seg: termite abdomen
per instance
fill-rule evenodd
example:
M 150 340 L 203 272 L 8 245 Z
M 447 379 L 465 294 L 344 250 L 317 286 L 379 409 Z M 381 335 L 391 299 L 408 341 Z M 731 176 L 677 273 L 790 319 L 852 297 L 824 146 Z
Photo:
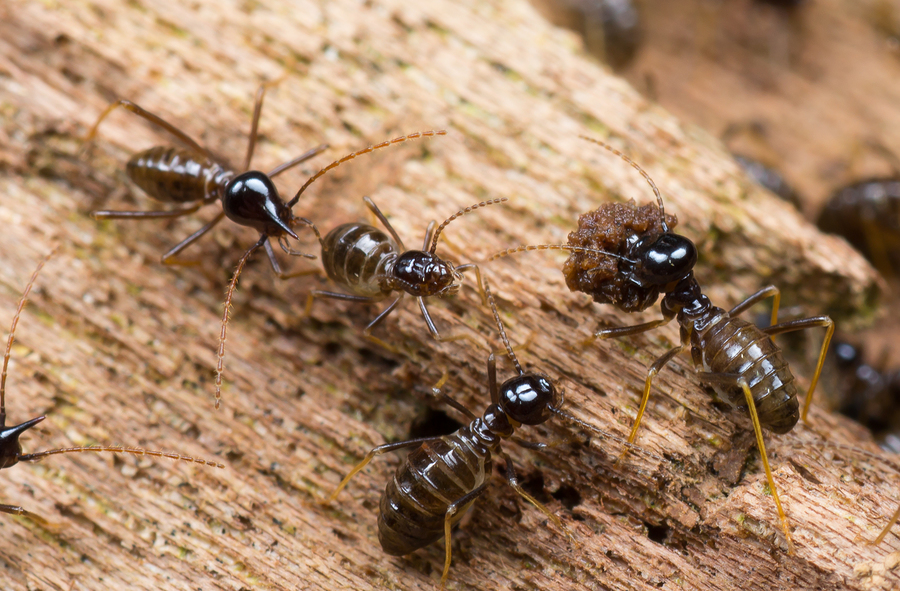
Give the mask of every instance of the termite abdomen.
M 396 257 L 397 247 L 387 234 L 368 224 L 354 223 L 347 223 L 338 226 L 328 233 L 323 240 L 321 256 L 323 266 L 329 278 L 339 284 L 346 285 L 355 294 L 367 297 L 387 297 L 381 284 L 386 274 L 385 265 Z
M 728 317 L 715 323 L 704 333 L 697 332 L 697 345 L 691 349 L 694 357 L 701 356 L 697 365 L 712 373 L 742 375 L 746 380 L 753 396 L 761 426 L 777 434 L 788 433 L 799 421 L 799 406 L 794 378 L 780 350 L 769 337 L 754 325 L 737 317 Z M 731 404 L 740 407 L 746 406 L 745 395 L 739 386 L 729 384 L 729 387 L 717 386 L 713 388 Z
M 225 177 L 230 174 L 222 166 L 203 155 L 189 149 L 163 146 L 158 146 L 147 149 L 132 156 L 126 164 L 126 173 L 129 178 L 153 199 L 163 202 L 189 203 L 205 199 L 213 200 L 217 196 L 209 195 L 210 192 L 215 192 L 225 184 Z
M 469 494 L 484 483 L 491 470 L 491 453 L 484 443 L 478 442 L 470 423 L 456 432 L 435 441 L 425 443 L 408 455 L 398 468 L 386 487 L 381 499 L 378 523 L 378 538 L 385 553 L 395 556 L 406 555 L 439 539 L 444 535 L 446 511 L 450 502 Z M 469 508 L 471 502 L 460 509 L 450 524 L 454 526 Z M 501 439 L 491 434 L 492 443 L 496 446 Z

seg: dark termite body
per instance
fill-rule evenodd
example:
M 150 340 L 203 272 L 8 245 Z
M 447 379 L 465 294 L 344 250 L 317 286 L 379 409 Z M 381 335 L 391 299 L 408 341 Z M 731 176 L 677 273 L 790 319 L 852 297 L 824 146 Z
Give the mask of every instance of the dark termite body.
M 170 123 L 127 100 L 119 100 L 109 105 L 98 118 L 85 139 L 85 145 L 92 141 L 101 122 L 116 108 L 121 107 L 169 132 L 182 143 L 184 147 L 156 146 L 131 156 L 126 166 L 127 176 L 152 198 L 165 203 L 195 204 L 167 211 L 94 211 L 91 215 L 97 219 L 171 219 L 194 213 L 204 206 L 221 200 L 222 211 L 207 224 L 176 245 L 162 256 L 163 264 L 188 264 L 192 262 L 176 258 L 182 251 L 208 232 L 225 217 L 240 225 L 259 231 L 273 269 L 280 278 L 292 276 L 283 272 L 267 239 L 276 239 L 285 252 L 293 256 L 315 257 L 294 251 L 288 246 L 287 238 L 299 239 L 293 228 L 309 221 L 294 217 L 292 210 L 293 203 L 285 203 L 272 182 L 272 178 L 324 151 L 328 145 L 320 145 L 266 173 L 248 170 L 257 140 L 259 119 L 267 86 L 261 85 L 256 96 L 247 151 L 241 169 L 236 170 Z
M 170 452 L 149 450 L 135 447 L 109 446 L 95 446 L 63 448 L 25 454 L 18 439 L 23 433 L 43 421 L 47 416 L 41 416 L 17 425 L 6 427 L 5 389 L 8 365 L 16 327 L 21 313 L 34 282 L 43 266 L 53 253 L 41 261 L 35 270 L 20 299 L 11 326 L 6 349 L 3 360 L 2 376 L 0 376 L 0 470 L 11 467 L 22 461 L 35 461 L 47 456 L 67 453 L 90 452 L 111 452 L 153 456 L 197 463 L 220 468 L 224 468 L 223 464 Z M 43 518 L 26 510 L 20 506 L 0 504 L 0 512 L 16 515 L 23 515 L 39 522 L 44 522 Z
M 861 252 L 886 276 L 895 277 L 900 269 L 900 175 L 855 182 L 838 190 L 831 196 L 819 216 L 816 224 L 823 231 L 840 235 Z
M 470 263 L 456 266 L 435 254 L 441 232 L 452 221 L 479 208 L 507 201 L 507 197 L 482 202 L 462 209 L 435 228 L 435 221 L 428 223 L 422 250 L 407 250 L 399 236 L 374 202 L 368 197 L 364 197 L 365 203 L 389 232 L 390 236 L 373 226 L 365 223 L 349 223 L 338 226 L 323 237 L 314 225 L 313 228 L 320 241 L 323 267 L 331 280 L 348 290 L 350 294 L 315 290 L 309 294 L 306 307 L 307 316 L 316 296 L 357 302 L 374 303 L 382 301 L 396 291 L 401 293 L 363 330 L 366 337 L 390 349 L 389 345 L 371 335 L 372 330 L 393 311 L 406 294 L 415 297 L 430 332 L 437 341 L 442 342 L 466 339 L 478 344 L 465 334 L 441 336 L 430 315 L 424 298 L 435 296 L 441 297 L 457 293 L 465 271 L 473 270 L 480 286 L 480 272 L 476 264 Z
M 567 283 L 594 296 L 595 301 L 611 304 L 626 312 L 639 311 L 653 304 L 661 293 L 662 319 L 633 326 L 600 330 L 586 341 L 634 335 L 654 329 L 676 319 L 681 328 L 681 344 L 661 356 L 649 367 L 639 409 L 628 440 L 634 442 L 648 401 L 654 376 L 680 352 L 689 346 L 698 379 L 732 406 L 749 410 L 760 453 L 790 553 L 794 551 L 787 518 L 783 511 L 765 451 L 762 428 L 781 434 L 790 431 L 802 416 L 804 423 L 834 329 L 834 322 L 827 315 L 776 323 L 781 292 L 774 286 L 765 287 L 728 311 L 713 305 L 703 293 L 692 272 L 697 259 L 697 249 L 689 239 L 671 231 L 659 190 L 644 170 L 625 155 L 604 143 L 585 137 L 627 161 L 645 177 L 657 197 L 658 223 L 643 230 L 614 234 L 620 228 L 588 227 L 599 214 L 608 219 L 610 209 L 626 207 L 622 204 L 610 204 L 580 218 L 579 231 L 570 234 L 570 245 L 521 246 L 497 253 L 491 259 L 521 251 L 547 247 L 574 250 L 565 267 Z M 771 336 L 813 327 L 824 327 L 827 331 L 801 414 L 794 378 L 780 350 Z M 736 317 L 753 305 L 773 297 L 772 326 L 762 329 Z M 610 258 L 598 266 L 594 259 L 605 254 Z M 603 241 L 611 232 L 616 236 L 613 244 Z
M 351 470 L 325 502 L 332 503 L 353 476 L 358 473 L 376 456 L 404 448 L 415 448 L 398 467 L 385 489 L 379 505 L 378 534 L 382 548 L 388 554 L 398 556 L 408 554 L 445 537 L 445 561 L 440 587 L 445 585 L 451 561 L 451 530 L 478 497 L 486 491 L 492 468 L 492 455 L 497 454 L 505 460 L 507 481 L 513 489 L 569 535 L 559 518 L 519 486 L 512 459 L 500 446 L 506 440 L 531 449 L 542 449 L 582 438 L 584 434 L 550 444 L 521 441 L 514 434 L 520 425 L 540 425 L 556 415 L 602 437 L 622 442 L 626 446 L 655 459 L 662 459 L 591 425 L 560 409 L 565 395 L 546 374 L 538 372 L 524 372 L 510 344 L 486 280 L 483 287 L 504 344 L 519 374 L 497 385 L 495 354 L 489 354 L 487 366 L 491 403 L 480 417 L 439 390 L 447 375 L 434 387 L 435 394 L 470 419 L 470 423 L 449 435 L 421 438 L 378 446 L 369 451 L 361 462 Z

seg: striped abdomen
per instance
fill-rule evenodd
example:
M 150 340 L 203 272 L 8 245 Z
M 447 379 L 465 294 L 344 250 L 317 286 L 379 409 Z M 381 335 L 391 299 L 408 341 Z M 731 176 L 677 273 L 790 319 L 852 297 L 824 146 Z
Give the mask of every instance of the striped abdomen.
M 452 434 L 435 441 L 424 443 L 408 455 L 389 482 L 381 498 L 378 525 L 379 540 L 384 551 L 389 555 L 400 556 L 410 553 L 435 541 L 444 535 L 444 519 L 449 505 L 483 484 L 490 471 L 491 452 L 501 440 L 488 432 L 486 442 L 484 430 L 481 437 L 474 435 L 471 423 Z M 453 524 L 457 522 L 469 508 L 470 503 L 454 515 Z
M 735 374 L 745 378 L 751 390 L 762 426 L 778 434 L 788 433 L 799 419 L 797 392 L 792 373 L 780 350 L 769 337 L 756 326 L 738 318 L 731 317 L 721 310 L 718 318 L 702 331 L 694 331 L 692 339 L 694 361 L 708 372 Z M 732 386 L 713 386 L 717 393 L 733 405 L 746 407 L 746 400 L 742 388 L 736 384 Z
M 151 148 L 132 156 L 127 163 L 126 170 L 128 177 L 151 197 L 159 201 L 184 203 L 212 199 L 221 195 L 225 185 L 234 174 L 204 155 L 187 149 L 161 146 Z
M 370 297 L 385 297 L 390 291 L 383 288 L 383 284 L 397 255 L 397 248 L 393 241 L 383 232 L 367 224 L 349 223 L 338 226 L 326 235 L 322 242 L 322 264 L 329 278 L 342 285 L 355 295 Z

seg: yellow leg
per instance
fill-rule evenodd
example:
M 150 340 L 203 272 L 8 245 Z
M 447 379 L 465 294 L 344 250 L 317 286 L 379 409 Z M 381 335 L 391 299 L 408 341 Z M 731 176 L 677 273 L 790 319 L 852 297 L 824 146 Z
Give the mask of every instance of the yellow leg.
M 440 582 L 440 588 L 444 590 L 451 562 L 451 537 L 452 523 L 449 514 L 445 518 L 444 526 L 445 536 L 445 563 Z
M 824 324 L 827 328 L 826 334 L 821 349 L 815 372 L 813 377 L 802 409 L 801 418 L 804 423 L 808 424 L 808 414 L 812 398 L 824 364 L 826 356 L 835 328 L 834 323 L 831 319 L 826 317 L 828 322 Z
M 527 492 L 519 485 L 512 461 L 509 455 L 502 450 L 498 450 L 498 454 L 506 460 L 507 470 L 507 480 L 509 485 L 523 498 L 540 511 L 558 527 L 569 539 L 574 544 L 578 545 L 578 543 L 568 529 L 563 525 L 562 521 L 545 506 Z
M 377 447 L 368 453 L 363 460 L 352 469 L 343 479 L 335 490 L 325 499 L 320 501 L 321 504 L 328 504 L 334 501 L 340 492 L 358 472 L 359 472 L 374 458 Z
M 328 504 L 335 500 L 340 492 L 356 474 L 360 472 L 373 458 L 379 455 L 400 449 L 416 446 L 428 441 L 432 441 L 440 438 L 432 437 L 421 438 L 378 446 L 370 450 L 361 462 L 356 465 L 344 478 L 335 490 L 325 499 L 320 501 L 320 504 Z
M 881 543 L 888 533 L 897 522 L 900 517 L 900 507 L 898 507 L 888 523 L 877 537 L 873 540 L 867 543 L 870 545 L 877 545 Z
M 744 378 L 738 378 L 738 385 L 743 389 L 750 413 L 759 451 L 761 456 L 768 483 L 773 496 L 788 546 L 788 552 L 791 556 L 795 553 L 787 518 L 781 504 L 767 457 L 761 427 L 752 393 L 749 386 Z
M 645 412 L 649 399 L 653 379 L 664 366 L 673 358 L 685 348 L 683 344 L 668 351 L 654 362 L 650 367 L 647 375 L 641 401 L 637 415 L 628 438 L 628 444 L 634 444 L 638 430 Z M 626 446 L 614 464 L 618 465 L 624 459 L 630 447 Z
M 451 532 L 454 521 L 454 517 L 461 512 L 466 511 L 473 501 L 487 490 L 487 484 L 483 484 L 471 492 L 458 499 L 449 505 L 445 513 L 444 523 L 445 555 L 445 563 L 440 582 L 440 588 L 444 590 L 451 562 Z
M 770 326 L 777 324 L 778 318 L 778 313 L 780 305 L 780 291 L 776 286 L 770 285 L 760 290 L 747 298 L 742 302 L 737 305 L 728 312 L 730 316 L 736 316 L 742 313 L 755 304 L 760 302 L 770 297 L 773 297 L 772 312 L 770 322 Z
M 815 372 L 810 384 L 801 414 L 802 421 L 808 424 L 807 416 L 811 403 L 812 397 L 821 374 L 827 352 L 835 329 L 833 320 L 827 316 L 815 317 L 795 320 L 772 326 L 762 331 L 770 336 L 815 327 L 826 327 L 826 335 L 823 341 Z

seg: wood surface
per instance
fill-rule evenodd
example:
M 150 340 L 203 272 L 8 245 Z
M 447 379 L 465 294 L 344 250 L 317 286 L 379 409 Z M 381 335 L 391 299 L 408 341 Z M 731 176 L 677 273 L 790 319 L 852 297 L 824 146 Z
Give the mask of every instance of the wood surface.
M 372 196 L 410 246 L 419 243 L 428 222 L 484 199 L 508 196 L 510 201 L 456 221 L 447 230 L 439 251 L 458 261 L 481 260 L 495 250 L 522 243 L 565 241 L 579 214 L 611 199 L 650 201 L 649 188 L 629 166 L 576 137 L 583 133 L 615 143 L 646 167 L 702 253 L 697 273 L 713 300 L 730 306 L 768 282 L 784 289 L 784 301 L 852 324 L 872 315 L 882 285 L 871 268 L 840 240 L 822 236 L 793 210 L 746 180 L 713 136 L 676 119 L 581 54 L 572 35 L 550 27 L 524 0 L 259 2 L 9 2 L 0 5 L 0 221 L 0 317 L 5 325 L 36 262 L 57 243 L 63 248 L 44 270 L 19 326 L 11 367 L 8 408 L 12 422 L 47 413 L 48 420 L 24 442 L 28 450 L 98 443 L 139 445 L 217 459 L 225 470 L 125 456 L 69 455 L 2 471 L 0 502 L 21 504 L 52 524 L 5 516 L 0 521 L 2 589 L 435 589 L 444 560 L 441 542 L 401 559 L 382 554 L 375 529 L 379 494 L 401 458 L 395 454 L 376 459 L 328 508 L 318 504 L 371 446 L 408 437 L 411 422 L 442 406 L 430 399 L 430 385 L 449 369 L 448 392 L 479 413 L 487 403 L 485 351 L 465 342 L 435 344 L 410 300 L 377 333 L 398 349 L 390 353 L 360 335 L 379 307 L 318 301 L 310 318 L 301 317 L 307 291 L 329 285 L 315 276 L 279 282 L 262 255 L 251 259 L 234 300 L 222 411 L 213 412 L 213 370 L 224 289 L 241 252 L 256 239 L 254 232 L 223 224 L 188 252 L 202 261 L 196 267 L 165 267 L 158 256 L 215 214 L 215 207 L 176 222 L 96 222 L 86 214 L 97 207 L 142 209 L 157 206 L 125 179 L 124 164 L 132 152 L 171 140 L 124 111 L 105 121 L 91 155 L 79 156 L 80 139 L 107 103 L 124 96 L 167 119 L 235 163 L 243 156 L 255 88 L 290 71 L 265 102 L 255 164 L 265 170 L 324 141 L 332 150 L 277 181 L 287 195 L 329 160 L 374 142 L 422 129 L 447 128 L 449 136 L 407 144 L 356 160 L 317 182 L 296 209 L 325 228 L 367 216 L 361 197 Z M 880 547 L 867 547 L 897 505 L 897 475 L 859 426 L 813 407 L 812 424 L 767 441 L 798 552 L 789 556 L 744 415 L 713 404 L 684 357 L 660 375 L 638 441 L 650 455 L 632 454 L 615 467 L 621 444 L 600 438 L 536 453 L 508 445 L 526 487 L 560 517 L 577 542 L 573 543 L 505 485 L 499 473 L 454 536 L 450 589 L 889 589 L 899 585 L 900 541 L 893 532 Z M 678 340 L 676 327 L 584 349 L 576 344 L 596 327 L 656 318 L 657 311 L 626 317 L 566 291 L 560 272 L 561 255 L 533 253 L 485 265 L 514 344 L 534 339 L 521 361 L 562 380 L 570 413 L 622 437 L 633 420 L 646 365 Z M 433 303 L 432 313 L 444 332 L 464 331 L 497 347 L 494 324 L 469 283 L 458 296 Z M 574 427 L 555 421 L 522 435 L 546 442 L 573 434 Z

